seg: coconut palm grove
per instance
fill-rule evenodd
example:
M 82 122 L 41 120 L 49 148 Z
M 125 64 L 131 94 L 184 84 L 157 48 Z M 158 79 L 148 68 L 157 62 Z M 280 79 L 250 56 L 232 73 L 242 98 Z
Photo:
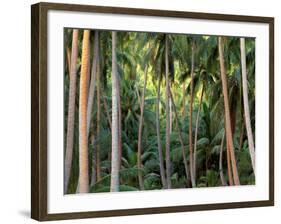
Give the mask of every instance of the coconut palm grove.
M 112 31 L 73 29 L 65 28 L 64 33 L 64 159 L 64 194 L 109 192 L 211 187 L 255 184 L 255 42 L 254 38 L 158 33 Z

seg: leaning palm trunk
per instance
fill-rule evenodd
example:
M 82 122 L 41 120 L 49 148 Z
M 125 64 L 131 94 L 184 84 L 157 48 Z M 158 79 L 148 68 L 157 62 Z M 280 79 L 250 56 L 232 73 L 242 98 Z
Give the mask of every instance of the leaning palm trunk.
M 224 145 L 225 133 L 224 131 L 223 136 L 221 142 L 220 150 L 219 163 L 219 172 L 222 185 L 225 186 L 227 185 L 226 182 L 223 171 L 223 163 L 222 165 L 223 157 L 223 151 Z
M 80 88 L 79 111 L 79 193 L 89 193 L 89 184 L 88 161 L 88 148 L 87 127 L 87 98 L 88 86 L 87 79 L 88 81 L 89 61 L 89 53 L 90 41 L 89 43 L 90 31 L 88 30 L 84 30 L 82 48 L 81 70 L 80 83 Z
M 112 34 L 112 143 L 111 164 L 111 177 L 110 190 L 111 192 L 115 192 L 119 191 L 119 152 L 118 154 L 119 149 L 118 138 L 119 134 L 119 130 L 118 125 L 119 127 L 118 114 L 118 83 L 117 64 L 116 47 L 117 35 L 116 31 L 113 31 Z
M 156 124 L 157 138 L 158 150 L 159 160 L 160 172 L 162 185 L 165 190 L 167 188 L 167 184 L 165 174 L 165 170 L 164 166 L 163 155 L 161 143 L 160 132 L 160 119 L 159 112 L 160 96 L 160 92 L 161 80 L 159 76 L 158 80 L 157 93 L 156 111 Z
M 138 174 L 138 178 L 140 190 L 144 190 L 143 176 L 142 173 L 142 163 L 141 159 L 142 149 L 142 139 L 143 121 L 144 110 L 145 98 L 146 86 L 147 82 L 147 78 L 148 66 L 146 66 L 144 73 L 144 84 L 141 98 L 140 117 L 139 121 L 138 138 L 138 143 L 137 160 Z
M 171 187 L 171 171 L 170 152 L 170 120 L 169 101 L 170 97 L 169 90 L 169 70 L 168 51 L 168 36 L 166 33 L 165 38 L 165 68 L 166 86 L 166 103 L 165 101 L 166 107 L 166 172 L 167 184 L 167 188 L 170 189 Z
M 198 109 L 196 120 L 195 134 L 194 145 L 194 156 L 193 161 L 194 159 L 193 163 L 194 178 L 196 181 L 196 174 L 197 166 L 196 168 L 197 152 L 197 147 L 198 131 L 199 121 L 200 113 L 202 102 L 203 97 L 205 88 L 204 82 L 203 84 L 202 91 L 201 93 L 200 100 L 199 104 Z
M 71 62 L 68 62 L 68 65 L 70 73 L 69 97 L 68 113 L 67 134 L 66 146 L 64 170 L 64 192 L 66 195 L 67 191 L 70 177 L 72 164 L 73 150 L 73 139 L 74 133 L 75 113 L 75 109 L 76 87 L 76 76 L 77 66 L 78 44 L 78 29 L 73 29 L 72 45 Z
M 183 161 L 185 169 L 187 185 L 188 185 L 189 178 L 189 174 L 188 165 L 186 157 L 186 150 L 185 148 L 183 139 L 180 126 L 179 124 L 179 120 L 176 107 L 173 97 L 172 92 L 170 87 L 170 95 L 172 104 L 175 114 L 176 127 L 177 127 L 179 133 L 179 137 L 181 145 L 182 151 Z
M 189 162 L 190 168 L 190 175 L 191 179 L 192 187 L 196 187 L 196 183 L 194 175 L 193 155 L 193 149 L 192 136 L 193 138 L 192 131 L 192 121 L 193 103 L 193 85 L 194 61 L 195 45 L 193 41 L 192 47 L 192 51 L 191 66 L 191 77 L 190 86 L 190 90 L 189 115 L 189 153 L 190 153 L 189 157 L 190 164 Z
M 234 182 L 235 185 L 240 185 L 236 162 L 234 149 L 232 132 L 231 127 L 230 113 L 228 96 L 228 92 L 227 81 L 224 64 L 224 56 L 222 42 L 222 38 L 218 37 L 219 56 L 220 62 L 220 66 L 222 83 L 224 100 L 225 116 L 226 136 L 227 144 L 228 144 L 231 162 L 232 169 Z
M 253 135 L 251 125 L 250 116 L 249 103 L 248 98 L 248 94 L 247 75 L 246 63 L 245 46 L 245 40 L 244 38 L 240 38 L 241 57 L 242 73 L 242 78 L 243 94 L 244 110 L 246 127 L 247 135 L 248 139 L 249 149 L 251 159 L 252 167 L 255 174 L 255 153 Z

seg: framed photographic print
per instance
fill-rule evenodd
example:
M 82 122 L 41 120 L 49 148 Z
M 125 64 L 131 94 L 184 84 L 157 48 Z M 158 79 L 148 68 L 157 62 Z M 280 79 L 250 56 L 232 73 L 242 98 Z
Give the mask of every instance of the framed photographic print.
M 131 215 L 264 206 L 272 206 L 274 202 L 274 18 L 187 12 L 48 3 L 32 4 L 32 47 L 31 51 L 32 61 L 32 199 L 31 217 L 39 221 L 50 220 Z

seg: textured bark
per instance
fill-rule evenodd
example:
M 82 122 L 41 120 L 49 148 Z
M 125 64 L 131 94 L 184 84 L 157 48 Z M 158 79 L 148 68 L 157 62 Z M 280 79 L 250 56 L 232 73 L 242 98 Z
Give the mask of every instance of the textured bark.
M 172 92 L 170 87 L 169 91 L 170 89 L 170 96 L 173 108 L 174 108 L 175 116 L 176 125 L 177 129 L 178 129 L 180 142 L 182 150 L 183 161 L 185 169 L 186 176 L 186 180 L 187 182 L 186 186 L 188 186 L 189 176 L 189 172 L 188 165 L 186 157 L 186 150 L 185 148 L 183 139 L 180 126 L 179 121 L 179 120 L 176 107 L 173 97 Z
M 204 95 L 205 87 L 204 82 L 202 88 L 202 89 L 200 97 L 198 109 L 197 113 L 196 122 L 195 132 L 194 145 L 194 157 L 193 159 L 194 161 L 193 160 L 194 178 L 196 182 L 196 173 L 197 169 L 196 165 L 197 155 L 197 144 L 198 132 L 199 120 L 201 108 L 203 96 Z
M 240 37 L 241 60 L 242 70 L 242 76 L 243 96 L 244 108 L 245 120 L 246 128 L 250 155 L 251 159 L 252 167 L 255 174 L 255 152 L 253 136 L 251 125 L 250 117 L 250 113 L 248 96 L 248 92 L 247 73 L 246 62 L 245 43 L 245 39 Z
M 160 111 L 159 107 L 160 101 L 160 94 L 161 80 L 159 76 L 158 80 L 157 93 L 156 111 L 156 124 L 157 138 L 158 150 L 159 160 L 160 172 L 162 185 L 165 190 L 167 188 L 167 184 L 166 180 L 164 164 L 162 148 L 161 144 L 160 131 Z
M 225 186 L 227 185 L 224 175 L 223 170 L 223 163 L 222 165 L 223 159 L 223 151 L 224 145 L 225 133 L 224 131 L 223 136 L 221 142 L 220 150 L 219 165 L 219 172 L 222 185 Z
M 98 63 L 97 66 L 97 70 L 96 81 L 97 87 L 96 89 L 97 93 L 97 98 L 96 96 L 97 102 L 97 115 L 96 134 L 99 139 L 100 135 L 100 131 L 101 113 L 101 104 L 100 95 L 101 90 L 100 81 L 100 67 Z M 98 143 L 96 146 L 96 159 L 97 165 L 96 163 L 97 169 L 97 181 L 100 181 L 101 179 L 101 171 L 100 150 L 100 146 Z
M 89 39 L 90 35 L 90 30 L 84 30 L 82 48 L 81 70 L 80 85 L 79 111 L 79 193 L 89 193 L 89 183 L 88 160 L 88 148 L 87 127 L 87 99 L 88 85 L 87 81 L 88 79 L 89 63 L 90 43 Z
M 143 176 L 141 171 L 142 167 L 141 154 L 142 156 L 142 139 L 143 121 L 144 112 L 145 96 L 147 80 L 148 65 L 147 65 L 144 72 L 144 84 L 141 98 L 140 113 L 139 123 L 138 136 L 138 143 L 137 158 L 138 176 L 138 178 L 140 190 L 144 190 Z
M 166 173 L 167 183 L 167 187 L 169 190 L 172 186 L 171 185 L 171 170 L 170 151 L 170 115 L 169 98 L 170 100 L 169 91 L 169 70 L 168 51 L 168 36 L 166 33 L 165 38 L 165 68 L 166 86 L 166 103 L 165 101 L 166 107 Z
M 116 31 L 113 31 L 112 34 L 112 143 L 111 164 L 111 175 L 110 190 L 111 192 L 115 192 L 119 191 L 119 166 L 120 168 L 119 161 L 119 152 L 118 154 L 119 149 L 118 142 L 119 130 L 118 125 L 119 127 L 118 114 L 118 83 L 117 64 L 116 47 L 117 35 Z
M 121 82 L 120 84 L 121 80 L 120 82 L 119 77 L 118 75 L 118 81 L 117 83 L 118 87 L 117 91 L 118 99 L 118 129 L 119 127 L 118 136 L 118 153 L 119 163 L 119 167 L 121 170 L 122 160 L 122 116 L 121 112 L 122 114 L 121 105 L 121 96 L 120 92 L 121 88 Z
M 170 114 L 170 135 L 172 132 L 173 118 L 172 102 L 171 97 L 171 95 L 169 100 Z
M 230 113 L 229 106 L 228 94 L 227 79 L 225 70 L 224 59 L 223 46 L 221 37 L 218 37 L 219 56 L 221 75 L 222 83 L 224 100 L 225 116 L 226 135 L 227 143 L 229 148 L 229 152 L 231 163 L 232 170 L 233 174 L 234 184 L 236 185 L 240 185 L 236 162 L 234 148 L 233 143 L 233 139 L 231 127 Z
M 87 107 L 87 136 L 89 136 L 90 125 L 92 116 L 93 105 L 95 92 L 96 79 L 97 73 L 98 72 L 97 69 L 99 62 L 99 31 L 95 31 L 94 40 L 94 53 L 91 71 L 91 79 L 90 83 L 88 100 Z
M 73 32 L 72 41 L 72 46 L 71 61 L 68 65 L 70 70 L 69 75 L 70 73 L 69 95 L 68 116 L 66 144 L 64 171 L 64 192 L 66 195 L 70 178 L 72 165 L 73 149 L 74 128 L 75 118 L 75 111 L 76 89 L 76 77 L 77 67 L 78 45 L 78 30 L 74 28 Z
M 193 155 L 193 144 L 192 126 L 192 122 L 193 104 L 193 89 L 194 63 L 195 46 L 194 41 L 192 45 L 191 60 L 191 74 L 190 89 L 190 93 L 189 112 L 189 151 L 189 157 L 190 163 L 189 161 L 190 169 L 190 175 L 191 179 L 192 187 L 196 187 L 196 183 L 194 175 Z
M 93 105 L 95 92 L 96 78 L 98 72 L 99 74 L 99 70 L 98 67 L 100 62 L 99 53 L 99 31 L 95 31 L 94 36 L 94 52 L 92 64 L 91 73 L 90 85 L 89 90 L 87 106 L 87 137 L 89 137 L 92 115 Z M 94 149 L 92 160 L 92 166 L 91 181 L 91 185 L 92 187 L 95 183 L 97 179 L 97 151 L 94 145 L 93 147 L 93 151 Z M 94 142 L 95 137 L 93 131 L 92 132 L 91 137 L 91 142 L 93 146 Z
M 67 46 L 66 53 L 67 64 L 69 75 L 70 77 L 71 69 L 71 52 L 72 50 L 68 47 Z

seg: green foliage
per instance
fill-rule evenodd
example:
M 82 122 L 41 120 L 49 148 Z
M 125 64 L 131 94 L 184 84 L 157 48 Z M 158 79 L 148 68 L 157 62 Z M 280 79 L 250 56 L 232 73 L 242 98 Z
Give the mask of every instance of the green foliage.
M 138 171 L 143 175 L 145 190 L 163 189 L 160 172 L 160 162 L 156 129 L 156 118 L 157 84 L 160 79 L 160 140 L 164 163 L 166 154 L 166 116 L 165 105 L 166 101 L 165 84 L 165 38 L 167 34 L 169 48 L 168 57 L 169 78 L 175 106 L 172 110 L 172 127 L 170 135 L 170 153 L 172 166 L 171 173 L 172 188 L 183 188 L 190 187 L 190 177 L 186 177 L 182 145 L 179 137 L 181 133 L 186 158 L 189 166 L 190 159 L 189 152 L 189 136 L 192 135 L 192 145 L 196 144 L 196 181 L 197 187 L 210 187 L 221 186 L 219 171 L 219 161 L 221 142 L 225 131 L 224 116 L 224 103 L 218 56 L 218 46 L 217 37 L 213 36 L 152 33 L 130 32 L 118 32 L 117 49 L 118 74 L 120 85 L 121 125 L 122 154 L 120 172 L 120 191 L 134 191 L 139 190 Z M 94 136 L 94 142 L 89 138 L 89 173 L 91 177 L 95 152 L 99 147 L 101 174 L 101 179 L 91 186 L 90 192 L 110 192 L 111 164 L 111 134 L 113 130 L 110 129 L 111 116 L 112 68 L 112 58 L 111 31 L 100 31 L 100 52 L 101 110 L 100 131 L 97 135 L 97 94 L 95 94 L 93 110 L 91 116 L 90 136 Z M 240 42 L 238 37 L 224 37 L 224 50 L 231 118 L 234 125 L 233 140 L 240 181 L 242 185 L 255 184 L 255 177 L 252 169 L 246 132 L 241 134 L 244 121 L 243 112 L 243 100 L 241 78 L 240 51 Z M 77 71 L 75 120 L 72 167 L 68 193 L 76 193 L 79 171 L 79 90 L 82 40 L 82 34 L 80 30 L 79 35 Z M 251 38 L 246 38 L 246 55 L 249 95 L 249 103 L 252 127 L 255 132 L 255 40 Z M 141 142 L 141 157 L 142 167 L 138 170 L 137 161 L 138 135 L 141 110 L 141 97 L 144 85 L 144 74 L 147 66 L 148 70 L 143 116 L 144 120 Z M 191 58 L 192 46 L 194 46 L 194 93 L 192 117 L 192 133 L 189 133 L 189 97 L 191 86 Z M 66 140 L 68 114 L 69 82 L 69 72 L 66 68 L 64 72 L 64 137 Z M 65 29 L 64 35 L 65 41 L 65 48 L 71 48 L 72 33 L 71 29 Z M 227 181 L 226 143 L 224 143 L 223 154 L 223 169 Z M 199 114 L 197 142 L 194 143 L 197 113 Z M 179 128 L 176 124 L 175 109 L 178 115 Z M 91 44 L 95 33 L 91 32 Z M 203 97 L 200 105 L 200 98 L 203 90 Z M 91 49 L 91 61 L 94 56 Z

